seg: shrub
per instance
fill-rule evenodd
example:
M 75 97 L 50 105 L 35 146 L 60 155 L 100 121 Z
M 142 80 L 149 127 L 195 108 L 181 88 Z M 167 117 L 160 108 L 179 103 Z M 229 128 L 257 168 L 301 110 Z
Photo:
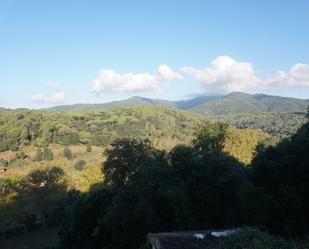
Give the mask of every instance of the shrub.
M 26 159 L 27 157 L 27 155 L 23 152 L 25 151 L 19 151 L 21 152 L 17 152 L 15 155 L 15 158 L 18 159 Z
M 43 158 L 46 160 L 51 161 L 53 160 L 53 154 L 51 150 L 47 147 L 45 147 L 44 150 L 43 154 Z
M 43 159 L 43 153 L 41 149 L 42 148 L 37 148 L 36 153 L 35 160 L 38 161 L 42 161 Z
M 75 169 L 79 171 L 82 171 L 83 170 L 86 163 L 84 160 L 79 160 L 74 166 Z
M 92 150 L 92 146 L 89 142 L 86 146 L 86 150 L 89 154 Z
M 63 153 L 64 157 L 65 157 L 70 160 L 71 158 L 72 160 L 72 154 L 71 150 L 67 147 L 65 147 Z
M 1 141 L 0 144 L 0 152 L 5 151 L 9 149 L 9 145 L 8 141 L 4 140 L 5 141 Z
M 13 143 L 9 145 L 9 149 L 12 151 L 18 151 L 18 146 L 15 144 Z

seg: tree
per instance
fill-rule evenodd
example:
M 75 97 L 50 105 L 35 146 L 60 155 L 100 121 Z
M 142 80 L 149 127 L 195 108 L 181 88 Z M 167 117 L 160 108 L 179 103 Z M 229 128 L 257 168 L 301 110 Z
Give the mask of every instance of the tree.
M 65 157 L 70 160 L 72 159 L 72 154 L 71 150 L 67 147 L 65 147 L 63 151 L 63 153 L 64 157 Z
M 9 149 L 12 151 L 18 151 L 18 147 L 15 142 L 13 142 L 9 145 Z
M 106 153 L 107 158 L 103 165 L 104 182 L 115 191 L 115 196 L 113 201 L 113 205 L 109 208 L 104 220 L 106 226 L 110 232 L 110 247 L 121 248 L 137 248 L 141 246 L 148 231 L 170 230 L 174 226 L 175 214 L 179 214 L 170 203 L 173 195 L 174 198 L 173 186 L 177 185 L 171 176 L 171 172 L 166 159 L 164 152 L 154 148 L 149 140 L 121 139 L 114 142 L 113 147 L 108 149 Z M 140 225 L 133 231 L 126 228 L 133 226 L 135 223 Z M 129 216 L 127 210 L 132 210 Z
M 86 165 L 86 162 L 83 160 L 79 160 L 79 161 L 75 163 L 74 168 L 75 169 L 79 171 L 82 171 L 83 170 L 85 165 Z
M 89 142 L 86 146 L 86 150 L 89 154 L 92 150 L 92 146 Z
M 1 191 L 0 196 L 0 229 L 2 235 L 4 232 L 8 235 L 27 231 L 47 224 L 46 221 L 58 202 L 65 196 L 67 186 L 64 176 L 64 172 L 61 168 L 55 167 L 50 168 L 42 168 L 32 171 L 27 175 L 22 177 L 17 175 L 9 175 L 3 180 L 5 181 L 0 180 L 0 187 Z
M 203 154 L 219 153 L 223 151 L 225 141 L 227 133 L 228 125 L 224 123 L 220 122 L 216 122 L 212 123 L 209 122 L 199 127 L 195 133 L 195 139 L 193 140 L 193 144 L 196 150 Z
M 139 170 L 146 170 L 151 167 L 160 152 L 155 150 L 152 146 L 151 142 L 148 139 L 139 141 L 134 139 L 120 139 L 115 141 L 112 145 L 112 147 L 107 149 L 105 153 L 107 157 L 103 165 L 102 170 L 105 177 L 105 183 L 112 186 L 117 187 L 122 187 L 126 185 L 135 175 Z
M 113 197 L 113 192 L 106 188 L 102 190 L 93 192 L 66 205 L 65 209 L 70 209 L 70 212 L 62 212 L 65 216 L 62 223 L 61 229 L 59 234 L 61 238 L 60 248 L 67 249 L 84 249 L 82 248 L 95 249 L 104 247 L 110 244 L 109 243 L 111 234 L 104 222 L 104 218 L 111 205 Z
M 53 154 L 51 150 L 47 147 L 44 148 L 43 156 L 44 160 L 51 161 L 53 160 Z
M 41 149 L 42 148 L 37 148 L 36 153 L 35 160 L 38 161 L 42 161 L 43 159 L 43 153 Z
M 271 196 L 273 203 L 272 208 L 268 210 L 267 214 L 269 218 L 267 226 L 272 232 L 289 233 L 302 233 L 308 231 L 307 226 L 309 222 L 309 215 L 305 210 L 309 210 L 309 157 L 308 153 L 309 149 L 309 121 L 301 127 L 296 134 L 289 139 L 282 140 L 276 147 L 272 146 L 259 152 L 252 163 L 252 173 L 254 182 L 257 187 L 265 189 L 267 195 Z
M 73 144 L 78 144 L 79 142 L 79 134 L 76 129 L 63 124 L 59 124 L 58 126 L 57 135 L 57 139 L 58 143 L 62 144 L 67 146 Z
M 6 140 L 2 140 L 4 141 L 0 141 L 0 152 L 5 151 L 9 149 L 9 142 Z
M 29 173 L 22 181 L 21 186 L 22 184 L 20 200 L 28 210 L 32 213 L 39 215 L 43 217 L 51 212 L 60 199 L 65 195 L 67 185 L 64 177 L 65 174 L 62 168 L 56 167 L 49 168 L 37 170 L 35 170 Z

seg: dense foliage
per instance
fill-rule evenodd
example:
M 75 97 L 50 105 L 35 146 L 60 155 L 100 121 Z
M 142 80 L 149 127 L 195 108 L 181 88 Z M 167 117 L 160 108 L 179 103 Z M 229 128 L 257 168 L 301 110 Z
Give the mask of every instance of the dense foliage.
M 192 230 L 235 227 L 246 225 L 260 227 L 272 233 L 288 236 L 305 236 L 309 231 L 309 191 L 309 122 L 307 121 L 291 138 L 287 138 L 275 145 L 268 141 L 270 137 L 261 130 L 232 130 L 224 123 L 207 121 L 192 115 L 196 130 L 182 114 L 177 118 L 178 111 L 160 108 L 163 114 L 161 118 L 156 115 L 157 119 L 166 124 L 170 123 L 175 126 L 187 123 L 187 135 L 192 138 L 167 150 L 163 150 L 153 145 L 149 135 L 141 134 L 135 138 L 130 136 L 147 124 L 129 129 L 132 134 L 128 135 L 122 125 L 105 150 L 105 159 L 102 165 L 102 174 L 98 173 L 94 167 L 89 167 L 87 161 L 76 157 L 68 145 L 78 137 L 80 143 L 80 135 L 88 122 L 93 123 L 92 118 L 108 113 L 114 113 L 121 110 L 75 114 L 36 112 L 24 110 L 14 112 L 3 110 L 6 114 L 0 118 L 12 122 L 10 127 L 4 122 L 0 123 L 5 128 L 2 136 L 6 138 L 14 133 L 10 129 L 15 130 L 15 146 L 25 148 L 26 144 L 44 144 L 43 150 L 39 147 L 34 157 L 38 166 L 24 175 L 10 175 L 0 178 L 0 235 L 9 236 L 50 226 L 60 226 L 61 249 L 94 249 L 98 248 L 133 249 L 144 246 L 146 233 L 179 230 Z M 278 240 L 256 231 L 256 239 L 252 240 L 251 231 L 245 230 L 218 246 L 221 248 L 239 248 L 239 239 L 250 248 L 292 248 L 289 244 L 282 240 Z M 54 154 L 48 142 L 57 142 L 63 145 L 60 151 L 62 157 L 73 165 L 71 175 L 84 176 L 77 181 L 67 178 L 68 168 L 59 161 L 54 161 Z M 63 137 L 58 130 L 51 136 L 45 136 L 42 128 L 57 121 L 70 127 Z M 122 109 L 140 116 L 141 121 L 147 119 L 148 108 Z M 88 194 L 76 190 L 81 183 L 89 178 L 97 178 L 88 189 Z M 83 153 L 88 156 L 99 147 L 91 146 L 95 140 L 84 140 Z M 15 156 L 22 162 L 29 155 L 20 149 Z M 21 141 L 21 133 L 26 123 L 29 128 L 27 139 Z M 164 114 L 176 111 L 176 117 L 173 121 Z M 186 139 L 182 130 L 177 138 Z M 177 133 L 168 127 L 163 132 Z M 20 125 L 13 126 L 13 120 Z M 251 163 L 252 154 L 256 155 Z M 75 130 L 76 134 L 67 133 Z M 49 167 L 42 167 L 48 162 Z M 125 118 L 125 125 L 129 121 Z M 39 132 L 35 133 L 35 126 Z M 19 116 L 26 113 L 30 115 Z
M 103 111 L 76 113 L 71 113 L 25 110 L 0 110 L 0 151 L 4 151 L 9 149 L 15 151 L 21 146 L 31 144 L 40 146 L 44 146 L 53 143 L 68 145 L 81 143 L 86 144 L 90 143 L 94 145 L 103 146 L 111 144 L 115 139 L 127 137 L 136 138 L 149 138 L 154 142 L 159 140 L 168 144 L 174 145 L 176 142 L 188 140 L 192 134 L 195 126 L 204 121 L 204 119 L 192 114 L 177 110 L 159 107 L 135 107 L 133 108 L 120 108 L 107 111 Z
M 266 228 L 271 232 L 290 236 L 297 235 L 304 235 L 308 230 L 309 217 L 307 211 L 309 207 L 308 189 L 309 163 L 308 157 L 309 145 L 309 123 L 305 124 L 291 140 L 282 141 L 278 146 L 260 149 L 251 167 L 247 168 L 224 152 L 224 143 L 228 128 L 220 122 L 199 128 L 191 146 L 181 145 L 174 147 L 169 153 L 153 148 L 149 140 L 122 139 L 113 143 L 111 148 L 106 151 L 107 158 L 102 168 L 105 177 L 101 189 L 82 197 L 68 207 L 61 232 L 62 248 L 118 248 L 138 248 L 144 244 L 146 233 L 177 230 L 218 228 L 248 225 Z M 247 243 L 247 248 L 291 248 L 293 247 L 283 241 L 273 239 L 263 234 L 257 234 L 257 240 L 252 240 L 250 235 L 240 234 L 231 238 L 220 248 L 239 248 L 239 243 Z
M 269 205 L 273 222 L 268 225 L 273 230 L 279 231 L 288 224 L 288 228 L 294 232 L 300 232 L 307 229 L 309 218 L 309 155 L 309 124 L 308 122 L 298 130 L 297 134 L 292 137 L 291 140 L 284 140 L 275 147 L 270 147 L 258 154 L 252 163 L 253 180 L 257 186 L 261 186 L 271 197 Z
M 48 223 L 49 216 L 59 201 L 66 196 L 67 185 L 64 176 L 64 170 L 58 167 L 51 167 L 34 170 L 24 177 L 18 177 L 0 178 L 0 184 L 2 191 L 0 195 L 0 234 L 11 235 L 18 234 L 25 231 L 31 231 L 40 227 Z
M 12 150 L 17 151 L 26 146 L 39 146 L 44 148 L 37 148 L 35 157 L 36 161 L 49 160 L 53 160 L 53 152 L 48 149 L 49 144 L 59 144 L 65 146 L 77 144 L 83 144 L 87 145 L 87 151 L 91 153 L 91 144 L 104 147 L 107 146 L 117 139 L 123 138 L 150 139 L 157 148 L 170 149 L 175 145 L 181 143 L 189 144 L 192 140 L 195 129 L 199 125 L 207 123 L 207 118 L 174 109 L 159 107 L 133 107 L 131 108 L 123 108 L 104 111 L 73 113 L 60 113 L 44 111 L 16 110 L 15 111 L 3 110 L 0 116 L 0 151 Z M 241 131 L 235 129 L 230 131 L 226 143 L 226 151 L 239 160 L 246 164 L 250 163 L 257 144 L 268 138 L 267 134 L 258 129 L 245 129 Z M 67 158 L 71 158 L 70 151 L 64 148 L 64 153 Z
M 306 121 L 305 112 L 290 112 L 286 113 L 266 113 L 236 114 L 231 114 L 217 117 L 220 121 L 226 122 L 237 128 L 242 129 L 248 128 L 255 129 L 260 129 L 269 134 L 275 137 L 280 139 L 291 136 L 296 133 L 296 132 Z

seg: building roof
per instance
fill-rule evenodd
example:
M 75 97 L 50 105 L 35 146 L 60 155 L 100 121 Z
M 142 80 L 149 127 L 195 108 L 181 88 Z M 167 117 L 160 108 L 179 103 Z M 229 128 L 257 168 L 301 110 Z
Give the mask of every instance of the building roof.
M 148 234 L 148 242 L 152 245 L 153 249 L 205 249 L 213 247 L 218 241 L 222 239 L 222 237 L 228 236 L 236 230 L 228 229 L 230 230 L 218 230 L 196 231 L 177 232 L 171 233 L 154 233 Z

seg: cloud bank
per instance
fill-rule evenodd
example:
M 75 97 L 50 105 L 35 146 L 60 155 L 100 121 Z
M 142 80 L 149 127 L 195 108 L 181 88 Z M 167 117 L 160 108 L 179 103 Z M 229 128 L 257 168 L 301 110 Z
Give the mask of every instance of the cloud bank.
M 263 92 L 271 90 L 283 90 L 299 88 L 305 88 L 309 87 L 309 64 L 294 64 L 288 71 L 279 71 L 273 75 L 263 78 L 259 74 L 250 62 L 240 62 L 228 56 L 220 56 L 213 60 L 209 66 L 204 68 L 197 68 L 189 66 L 183 67 L 177 70 L 171 69 L 168 65 L 164 64 L 158 67 L 158 72 L 154 74 L 148 72 L 142 73 L 119 73 L 112 69 L 102 69 L 98 71 L 98 76 L 93 82 L 91 86 L 91 91 L 97 93 L 139 93 L 143 92 L 156 93 L 162 92 L 164 82 L 171 81 L 177 81 L 187 79 L 192 79 L 200 84 L 203 88 L 206 94 L 222 94 L 235 91 L 256 92 Z
M 202 85 L 206 92 L 211 93 L 228 93 L 234 91 L 251 91 L 284 90 L 294 88 L 298 88 L 309 87 L 309 65 L 305 64 L 296 64 L 287 71 L 279 71 L 274 75 L 269 76 L 265 78 L 261 78 L 250 62 L 239 62 L 228 56 L 220 56 L 213 60 L 210 66 L 202 69 L 198 69 L 193 67 L 182 67 L 180 70 L 183 74 L 191 76 Z
M 60 104 L 65 102 L 65 95 L 63 91 L 60 83 L 56 82 L 50 82 L 52 83 L 48 83 L 48 86 L 56 91 L 53 94 L 49 95 L 42 93 L 35 94 L 35 95 L 31 97 L 30 101 L 33 103 L 42 104 Z
M 158 74 L 144 73 L 119 73 L 112 69 L 101 69 L 98 73 L 98 77 L 94 81 L 91 87 L 91 91 L 97 93 L 110 92 L 123 93 L 150 92 L 157 93 L 161 91 L 163 83 L 169 81 L 180 80 L 184 77 L 179 73 L 173 70 L 165 64 L 158 66 Z

